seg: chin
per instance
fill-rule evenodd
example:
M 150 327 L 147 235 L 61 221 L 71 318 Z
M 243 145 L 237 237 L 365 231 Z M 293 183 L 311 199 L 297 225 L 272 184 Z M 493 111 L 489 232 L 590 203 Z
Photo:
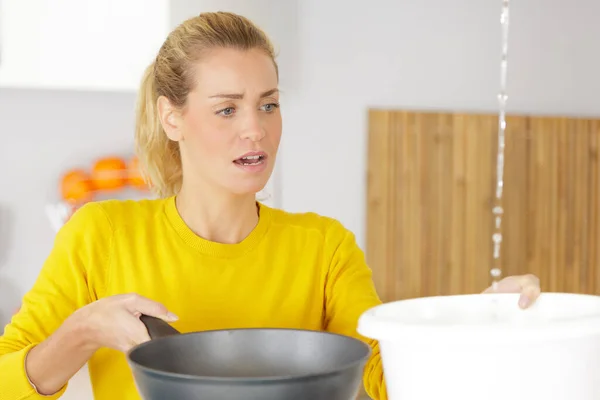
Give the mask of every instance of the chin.
M 255 195 L 263 190 L 266 186 L 266 182 L 242 182 L 230 188 L 232 192 L 238 195 Z

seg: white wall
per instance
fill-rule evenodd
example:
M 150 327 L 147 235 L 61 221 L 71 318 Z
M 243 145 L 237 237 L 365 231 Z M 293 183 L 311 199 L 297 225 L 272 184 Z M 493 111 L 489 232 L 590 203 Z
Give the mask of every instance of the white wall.
M 381 107 L 456 110 L 482 110 L 496 112 L 500 73 L 500 0 L 377 0 L 371 1 L 307 0 L 302 2 L 300 25 L 302 90 L 295 102 L 294 116 L 288 119 L 283 154 L 283 202 L 289 210 L 314 209 L 340 219 L 356 232 L 360 243 L 364 243 L 365 201 L 366 114 L 368 107 Z M 596 19 L 600 14 L 600 3 L 596 0 L 511 0 L 511 16 L 508 77 L 508 107 L 510 111 L 544 113 L 600 115 L 600 57 L 599 53 L 600 27 Z
M 281 153 L 282 199 L 284 208 L 292 211 L 311 210 L 338 218 L 356 233 L 360 243 L 364 244 L 365 196 L 366 112 L 372 106 L 454 110 L 481 110 L 495 112 L 499 78 L 500 28 L 500 0 L 380 0 L 355 2 L 340 0 L 301 0 L 298 17 L 298 36 L 289 42 L 297 44 L 294 55 L 287 63 L 297 80 L 283 105 L 285 130 Z M 0 323 L 4 322 L 22 294 L 29 288 L 52 244 L 53 233 L 43 212 L 44 203 L 53 196 L 59 174 L 67 167 L 79 162 L 86 164 L 93 156 L 128 151 L 132 143 L 134 95 L 2 90 L 0 96 L 0 232 Z M 600 2 L 593 0 L 522 0 L 511 2 L 508 95 L 509 111 L 600 116 L 600 58 L 598 54 Z M 6 226 L 3 216 L 10 215 Z
M 74 166 L 89 168 L 96 157 L 114 154 L 127 156 L 133 150 L 133 126 L 134 94 L 123 94 L 17 90 L 0 89 L 0 211 L 0 219 L 1 232 L 0 241 L 0 322 L 5 322 L 8 315 L 19 303 L 20 297 L 32 284 L 53 243 L 54 233 L 44 212 L 45 205 L 58 200 L 59 178 L 61 173 Z

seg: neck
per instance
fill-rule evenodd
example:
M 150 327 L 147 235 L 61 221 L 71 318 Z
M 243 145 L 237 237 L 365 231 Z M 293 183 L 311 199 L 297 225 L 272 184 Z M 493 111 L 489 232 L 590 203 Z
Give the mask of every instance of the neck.
M 244 240 L 258 224 L 258 211 L 254 195 L 212 195 L 204 190 L 199 194 L 182 188 L 176 199 L 177 209 L 182 219 L 194 233 L 206 240 L 226 244 L 236 244 Z

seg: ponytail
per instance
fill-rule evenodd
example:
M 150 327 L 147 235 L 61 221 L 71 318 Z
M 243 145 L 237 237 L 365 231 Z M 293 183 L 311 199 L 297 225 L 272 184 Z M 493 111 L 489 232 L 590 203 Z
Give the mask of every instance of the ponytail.
M 181 188 L 182 175 L 181 158 L 178 144 L 168 138 L 161 124 L 157 107 L 158 97 L 154 70 L 155 66 L 154 61 L 144 72 L 137 99 L 136 110 L 135 145 L 136 153 L 139 159 L 142 176 L 151 189 L 160 197 L 168 197 L 176 194 Z

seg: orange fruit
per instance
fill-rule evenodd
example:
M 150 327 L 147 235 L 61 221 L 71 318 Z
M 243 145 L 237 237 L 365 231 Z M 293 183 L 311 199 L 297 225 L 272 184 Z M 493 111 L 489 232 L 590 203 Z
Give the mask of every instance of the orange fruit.
M 106 157 L 96 161 L 92 169 L 91 175 L 94 187 L 97 190 L 111 190 L 120 189 L 125 186 L 127 179 L 127 166 L 125 161 L 118 157 Z
M 71 203 L 83 203 L 91 200 L 93 196 L 93 186 L 87 173 L 80 169 L 75 169 L 70 171 L 69 171 L 63 175 L 61 183 L 61 194 L 63 199 Z
M 130 161 L 128 171 L 128 183 L 133 186 L 139 189 L 147 189 L 147 185 L 142 176 L 140 169 L 139 162 L 139 158 L 135 155 Z

